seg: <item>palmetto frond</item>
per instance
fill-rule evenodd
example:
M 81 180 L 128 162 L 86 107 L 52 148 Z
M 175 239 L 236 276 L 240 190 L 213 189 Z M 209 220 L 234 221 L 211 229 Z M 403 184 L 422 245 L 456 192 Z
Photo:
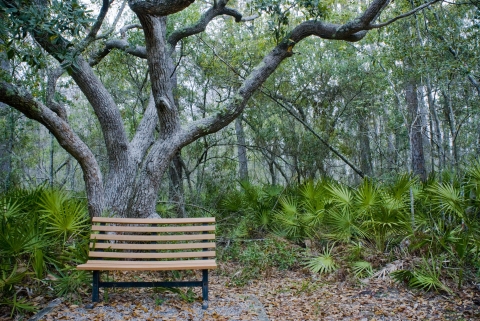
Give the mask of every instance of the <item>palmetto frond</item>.
M 325 223 L 328 230 L 326 236 L 336 241 L 342 241 L 349 242 L 353 236 L 365 236 L 364 230 L 360 227 L 359 222 L 356 221 L 356 217 L 353 211 L 346 210 L 342 211 L 333 209 L 328 212 L 325 217 Z
M 447 213 L 454 214 L 460 217 L 464 217 L 464 211 L 465 203 L 459 189 L 455 187 L 450 183 L 438 183 L 431 186 L 426 189 L 433 204 L 433 206 L 437 211 Z
M 68 194 L 60 191 L 46 191 L 39 201 L 40 211 L 43 215 L 47 226 L 48 233 L 61 237 L 65 240 L 71 236 L 81 233 L 84 229 L 89 227 L 87 223 L 89 218 L 88 213 L 84 204 L 74 200 L 69 199 Z
M 21 207 L 18 201 L 11 199 L 4 198 L 0 198 L 0 218 L 4 218 L 2 219 L 8 222 L 9 218 L 13 218 L 17 216 L 21 213 Z
M 388 189 L 388 193 L 392 198 L 401 201 L 399 200 L 404 200 L 409 198 L 409 195 L 410 189 L 414 187 L 417 182 L 417 178 L 412 178 L 410 174 L 405 174 L 398 176 L 396 180 L 392 186 Z
M 352 207 L 353 205 L 353 195 L 349 188 L 345 186 L 341 185 L 332 185 L 334 184 L 327 186 L 326 189 L 329 195 L 329 201 L 336 206 L 342 209 L 342 210 L 346 210 Z
M 380 195 L 375 185 L 368 179 L 364 179 L 363 184 L 359 186 L 359 187 L 355 193 L 355 208 L 357 212 L 361 215 L 366 215 L 371 214 L 380 203 Z
M 352 264 L 352 269 L 354 273 L 355 277 L 359 278 L 364 277 L 369 277 L 373 274 L 373 270 L 372 265 L 370 262 L 362 261 L 357 261 Z
M 331 253 L 333 249 L 334 245 L 332 245 L 329 249 L 328 245 L 324 250 L 322 254 L 317 257 L 309 259 L 305 264 L 313 273 L 318 273 L 322 274 L 327 273 L 331 273 L 337 269 L 337 265 Z
M 299 215 L 299 209 L 300 207 L 299 202 L 292 197 L 290 196 L 282 196 L 279 200 L 280 207 L 282 212 L 288 215 L 297 216 Z

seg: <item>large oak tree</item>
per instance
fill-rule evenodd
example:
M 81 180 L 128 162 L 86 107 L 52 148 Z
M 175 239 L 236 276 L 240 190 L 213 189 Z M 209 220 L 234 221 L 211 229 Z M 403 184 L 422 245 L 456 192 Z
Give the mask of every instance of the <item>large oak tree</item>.
M 18 52 L 8 47 L 11 39 L 27 39 L 26 43 L 38 47 L 57 61 L 45 67 L 48 72 L 48 90 L 43 100 L 39 99 L 16 81 L 6 69 L 0 70 L 0 101 L 18 110 L 28 117 L 41 123 L 55 136 L 61 146 L 79 162 L 83 172 L 90 214 L 97 217 L 107 210 L 118 216 L 143 217 L 153 214 L 161 181 L 172 159 L 181 148 L 201 137 L 220 130 L 236 119 L 243 111 L 249 99 L 286 58 L 292 57 L 294 47 L 305 38 L 313 36 L 328 40 L 359 41 L 371 30 L 383 27 L 399 19 L 412 14 L 438 1 L 425 2 L 414 9 L 399 16 L 379 22 L 379 16 L 391 3 L 387 0 L 374 0 L 363 6 L 363 11 L 355 18 L 343 23 L 334 23 L 316 19 L 301 22 L 279 38 L 277 44 L 272 43 L 272 48 L 243 81 L 233 97 L 218 111 L 199 120 L 182 123 L 179 113 L 178 102 L 174 95 L 176 83 L 174 56 L 182 39 L 204 32 L 208 24 L 220 16 L 232 16 L 238 23 L 255 17 L 243 17 L 241 10 L 228 7 L 228 0 L 215 0 L 196 23 L 167 32 L 167 17 L 188 8 L 194 0 L 129 0 L 128 4 L 141 24 L 122 27 L 119 33 L 124 33 L 130 28 L 142 28 L 144 36 L 144 46 L 130 45 L 125 38 L 115 38 L 116 33 L 108 30 L 99 34 L 112 1 L 104 0 L 96 19 L 92 21 L 85 18 L 85 9 L 75 1 L 61 2 L 67 10 L 59 12 L 59 2 L 43 0 L 0 0 L 0 11 L 2 39 L 0 44 L 8 53 L 0 58 L 4 61 L 13 57 Z M 151 90 L 151 98 L 133 138 L 129 140 L 119 109 L 112 96 L 93 69 L 114 48 L 147 61 Z M 91 150 L 69 124 L 65 107 L 55 100 L 56 80 L 65 72 L 69 75 L 88 100 L 100 124 L 108 157 L 108 170 L 102 173 L 98 162 Z M 104 48 L 88 56 L 89 49 L 97 41 L 102 41 Z M 85 33 L 80 32 L 78 26 L 85 27 Z

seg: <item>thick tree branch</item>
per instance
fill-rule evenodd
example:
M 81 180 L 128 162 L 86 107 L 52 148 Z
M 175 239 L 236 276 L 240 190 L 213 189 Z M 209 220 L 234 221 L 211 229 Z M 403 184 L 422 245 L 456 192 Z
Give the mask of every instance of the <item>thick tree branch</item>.
M 144 30 L 145 36 L 147 55 L 147 59 L 152 90 L 152 93 L 154 98 L 160 125 L 160 137 L 164 138 L 175 133 L 180 127 L 178 112 L 173 95 L 173 85 L 169 78 L 173 69 L 173 63 L 167 52 L 166 36 L 166 17 L 157 17 L 146 15 L 147 16 L 138 15 Z
M 110 168 L 117 168 L 119 164 L 125 163 L 128 156 L 128 141 L 127 137 L 120 113 L 111 95 L 95 74 L 89 64 L 79 55 L 76 57 L 70 57 L 74 60 L 68 62 L 68 70 L 73 79 L 83 92 L 93 108 L 101 125 L 105 141 L 110 164 Z M 65 57 L 60 53 L 68 51 L 69 41 L 61 37 L 56 42 L 52 42 L 50 37 L 52 33 L 47 30 L 35 29 L 31 31 L 32 35 L 42 48 L 48 52 L 62 64 L 65 62 Z M 104 10 L 108 10 L 108 2 L 104 3 Z M 99 22 L 103 19 L 99 17 Z
M 99 121 L 104 137 L 110 164 L 110 168 L 117 168 L 121 163 L 125 163 L 128 153 L 128 140 L 120 113 L 111 95 L 95 74 L 90 66 L 81 56 L 76 59 L 76 67 L 71 67 L 70 74 L 76 83 L 80 88 L 90 103 Z
M 129 6 L 135 13 L 139 15 L 162 16 L 166 16 L 181 11 L 191 5 L 195 0 L 129 0 Z
M 100 216 L 104 205 L 104 195 L 102 183 L 102 175 L 98 164 L 93 154 L 85 143 L 76 135 L 67 122 L 60 117 L 54 112 L 36 100 L 28 93 L 22 91 L 14 85 L 0 80 L 0 101 L 18 110 L 28 117 L 37 121 L 43 125 L 54 135 L 61 146 L 78 161 L 82 168 L 88 197 L 89 211 L 91 215 Z

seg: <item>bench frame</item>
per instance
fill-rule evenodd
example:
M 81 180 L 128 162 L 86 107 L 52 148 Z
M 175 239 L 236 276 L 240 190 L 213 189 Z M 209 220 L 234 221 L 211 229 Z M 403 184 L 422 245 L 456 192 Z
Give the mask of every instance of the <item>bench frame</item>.
M 156 281 L 148 282 L 104 282 L 100 281 L 101 270 L 93 270 L 92 295 L 92 302 L 99 302 L 99 290 L 101 287 L 106 288 L 117 288 L 140 287 L 202 287 L 202 299 L 205 305 L 208 300 L 208 269 L 202 269 L 202 281 L 170 281 L 160 282 Z M 207 304 L 205 308 L 208 307 L 208 303 Z
M 106 261 L 96 261 L 102 257 L 97 251 L 103 252 L 103 249 L 108 249 L 109 247 L 102 245 L 99 249 L 95 249 L 95 244 L 109 242 L 104 239 L 98 239 L 95 237 L 108 231 L 115 231 L 116 226 L 107 228 L 105 225 L 110 223 L 115 224 L 133 224 L 131 225 L 139 224 L 143 225 L 150 224 L 155 226 L 176 224 L 175 225 L 197 224 L 207 225 L 215 222 L 215 218 L 169 219 L 126 219 L 112 218 L 94 217 L 91 224 L 100 223 L 100 227 L 93 224 L 92 231 L 100 231 L 99 234 L 91 234 L 90 252 L 89 255 L 90 260 L 85 264 L 76 267 L 80 270 L 93 270 L 92 293 L 92 302 L 97 302 L 100 300 L 99 295 L 99 288 L 117 288 L 140 287 L 202 287 L 203 310 L 208 308 L 208 269 L 216 268 L 216 264 L 209 263 L 207 268 L 200 263 L 208 257 L 202 257 L 201 253 L 207 251 L 207 248 L 212 247 L 211 243 L 206 243 L 201 252 L 193 252 L 198 254 L 193 256 L 201 259 L 196 260 L 186 260 L 183 262 L 189 262 L 196 265 L 189 266 L 188 263 L 182 265 L 182 260 L 176 261 L 125 261 L 127 265 L 123 264 L 122 267 L 116 268 Z M 111 270 L 146 271 L 202 270 L 202 279 L 191 281 L 157 281 L 113 282 L 109 281 L 105 282 L 101 281 L 101 272 Z M 198 237 L 203 242 L 207 242 L 207 237 Z M 210 234 L 209 239 L 214 241 L 214 235 Z M 168 266 L 169 263 L 174 264 L 174 269 Z M 208 252 L 208 256 L 212 257 L 212 252 Z M 191 241 L 196 239 L 185 239 L 185 241 Z M 118 261 L 110 261 L 113 263 L 121 263 Z M 135 234 L 141 237 L 144 234 Z M 203 231 L 202 235 L 209 232 Z M 101 264 L 106 264 L 104 269 Z M 128 248 L 117 248 L 125 250 Z M 93 250 L 95 255 L 91 255 Z M 163 263 L 167 265 L 159 266 Z M 127 264 L 132 264 L 131 268 Z M 191 256 L 180 257 L 187 258 Z M 122 227 L 117 230 L 121 231 Z

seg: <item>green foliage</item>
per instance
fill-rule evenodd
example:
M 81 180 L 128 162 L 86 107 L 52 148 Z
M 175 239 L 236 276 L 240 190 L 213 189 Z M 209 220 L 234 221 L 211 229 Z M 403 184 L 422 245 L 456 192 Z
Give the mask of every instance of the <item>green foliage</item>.
M 333 257 L 332 252 L 334 245 L 330 247 L 325 247 L 322 254 L 314 258 L 309 259 L 305 264 L 313 273 L 327 274 L 335 271 L 338 267 L 338 266 Z
M 352 270 L 356 278 L 360 278 L 369 277 L 373 274 L 373 270 L 372 265 L 370 262 L 364 261 L 357 261 L 352 264 Z
M 28 64 L 35 69 L 45 68 L 47 64 L 44 54 L 34 48 L 24 47 L 28 42 L 24 41 L 29 33 L 47 35 L 48 41 L 60 51 L 56 53 L 59 59 L 64 62 L 64 68 L 74 63 L 74 52 L 68 49 L 74 44 L 67 44 L 66 39 L 72 39 L 74 43 L 79 41 L 78 37 L 80 37 L 94 20 L 89 16 L 90 11 L 86 9 L 85 5 L 75 0 L 73 1 L 52 1 L 51 5 L 47 6 L 35 6 L 25 1 L 17 1 L 10 3 L 0 2 L 0 16 L 6 21 L 3 25 L 7 28 L 10 41 L 5 41 L 6 45 L 4 49 L 6 50 L 8 59 L 21 61 Z
M 281 270 L 285 270 L 293 268 L 303 256 L 303 251 L 296 246 L 292 245 L 286 241 L 278 238 L 268 238 L 264 240 L 254 241 L 247 241 L 243 242 L 239 241 L 234 242 L 219 252 L 219 259 L 226 261 L 235 261 L 242 267 L 231 277 L 231 282 L 237 285 L 244 285 L 252 279 L 258 278 L 267 273 L 273 268 L 277 268 Z
M 65 243 L 70 237 L 72 237 L 88 228 L 89 224 L 87 224 L 89 217 L 84 204 L 74 200 L 70 200 L 70 197 L 66 193 L 59 191 L 51 191 L 44 194 L 40 200 L 40 211 L 43 215 L 42 219 L 44 220 L 47 226 L 47 233 L 57 237 L 61 237 Z
M 26 275 L 26 270 L 22 272 L 19 272 L 16 264 L 10 272 L 7 270 L 9 266 L 6 266 L 2 265 L 0 270 L 1 274 L 0 283 L 0 291 L 10 292 L 13 288 L 13 285 L 20 283 Z
M 38 307 L 28 303 L 27 302 L 26 298 L 17 298 L 17 293 L 14 293 L 12 299 L 6 299 L 5 301 L 1 302 L 0 301 L 0 305 L 6 305 L 10 307 L 11 307 L 11 312 L 10 317 L 13 317 L 14 314 L 23 314 L 26 312 L 33 312 L 39 309 L 38 308 Z
M 236 191 L 231 198 L 231 203 L 223 202 L 223 211 L 235 210 L 242 215 L 233 230 L 222 228 L 222 232 L 239 239 L 274 234 L 300 245 L 309 239 L 314 246 L 334 241 L 342 250 L 338 253 L 338 261 L 346 261 L 355 277 L 370 277 L 374 271 L 373 257 L 386 255 L 398 259 L 404 254 L 418 256 L 432 255 L 445 257 L 445 261 L 449 262 L 447 277 L 462 285 L 469 267 L 475 266 L 479 256 L 480 244 L 480 226 L 477 215 L 478 209 L 471 200 L 476 194 L 458 192 L 473 185 L 472 170 L 465 181 L 459 180 L 454 184 L 437 182 L 434 177 L 424 184 L 409 175 L 400 175 L 386 183 L 366 179 L 358 187 L 351 187 L 325 179 L 316 182 L 308 181 L 300 185 L 288 187 L 269 198 L 263 197 L 265 188 L 252 185 L 243 185 L 248 191 Z M 392 277 L 406 281 L 410 286 L 432 290 L 447 290 L 440 281 L 440 265 L 431 266 L 423 264 L 410 273 L 400 271 L 393 273 Z M 257 273 L 270 265 L 269 261 L 257 244 L 246 247 L 241 251 L 235 245 L 230 253 L 230 259 L 242 261 L 255 268 L 247 272 Z M 335 270 L 338 264 L 332 253 L 333 246 L 327 246 L 321 255 L 307 261 L 306 266 L 314 272 L 329 273 Z M 257 219 L 264 214 L 266 220 Z
M 68 297 L 73 294 L 81 290 L 86 288 L 91 282 L 91 274 L 86 271 L 77 270 L 73 267 L 68 267 L 63 269 L 57 269 L 57 273 L 52 273 L 54 279 L 53 283 L 56 294 L 61 297 Z
M 3 299 L 2 303 L 11 307 L 12 315 L 34 311 L 35 307 L 27 303 L 28 298 L 21 297 L 14 291 L 14 287 L 25 282 L 29 282 L 29 288 L 35 288 L 39 291 L 48 291 L 48 287 L 44 286 L 45 282 L 51 282 L 56 295 L 67 296 L 85 287 L 90 279 L 87 274 L 75 270 L 71 265 L 86 262 L 88 254 L 88 229 L 86 223 L 88 215 L 83 202 L 69 196 L 64 192 L 39 188 L 33 191 L 15 190 L 6 195 L 0 196 L 0 289 Z M 58 274 L 54 281 L 45 280 L 47 274 L 53 275 Z
M 408 282 L 409 286 L 427 291 L 444 291 L 448 293 L 453 292 L 440 280 L 441 276 L 441 267 L 433 258 L 430 260 L 423 259 L 422 263 L 411 271 L 407 270 L 399 270 L 392 272 L 392 278 L 398 282 Z

